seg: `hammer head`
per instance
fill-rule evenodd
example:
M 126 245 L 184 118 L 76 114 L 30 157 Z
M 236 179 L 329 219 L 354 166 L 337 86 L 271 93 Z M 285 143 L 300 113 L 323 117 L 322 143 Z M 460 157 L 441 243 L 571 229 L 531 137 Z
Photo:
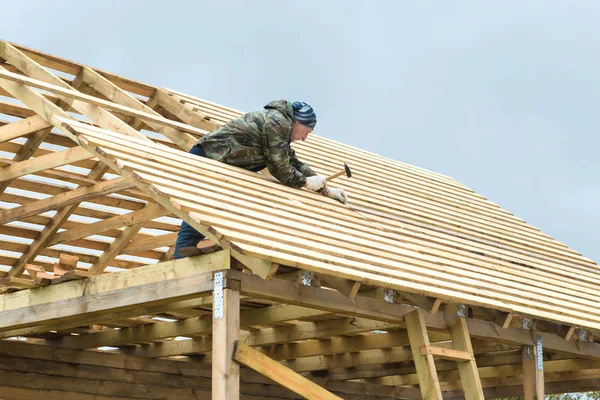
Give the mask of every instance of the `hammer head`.
M 352 175 L 351 171 L 349 167 L 345 162 L 344 165 L 345 172 L 348 178 L 350 178 Z

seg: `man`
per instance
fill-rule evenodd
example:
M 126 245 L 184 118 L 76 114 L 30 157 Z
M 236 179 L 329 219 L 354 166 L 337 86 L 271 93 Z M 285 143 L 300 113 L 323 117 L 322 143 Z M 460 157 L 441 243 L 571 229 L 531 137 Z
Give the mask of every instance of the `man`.
M 248 113 L 216 129 L 199 140 L 189 153 L 209 158 L 256 172 L 268 167 L 270 174 L 286 186 L 297 188 L 306 188 L 346 204 L 347 200 L 344 190 L 326 187 L 325 178 L 316 175 L 308 165 L 298 160 L 289 143 L 299 140 L 305 141 L 316 125 L 316 116 L 311 106 L 303 102 L 291 102 L 284 100 L 279 100 L 268 103 L 263 110 Z M 203 250 L 198 248 L 198 243 L 206 238 L 183 220 L 177 239 L 174 255 L 175 259 L 196 255 L 213 249 L 210 246 Z

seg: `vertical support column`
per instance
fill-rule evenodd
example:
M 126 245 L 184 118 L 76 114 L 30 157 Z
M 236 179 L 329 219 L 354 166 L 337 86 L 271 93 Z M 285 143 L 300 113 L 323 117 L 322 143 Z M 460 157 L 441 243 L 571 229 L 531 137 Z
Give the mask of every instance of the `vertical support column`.
M 482 387 L 475 359 L 474 358 L 470 361 L 458 363 L 458 368 L 461 379 L 466 400 L 483 400 L 484 398 Z M 450 330 L 454 349 L 467 352 L 473 354 L 473 350 L 467 325 L 465 318 L 459 317 L 452 325 Z
M 240 295 L 238 290 L 231 288 L 224 288 L 224 272 L 215 272 L 214 277 L 213 306 L 212 355 L 212 400 L 239 400 L 240 394 L 239 364 L 233 359 L 235 343 L 239 338 L 240 316 Z
M 420 349 L 424 346 L 430 345 L 422 310 L 418 309 L 404 316 L 404 318 L 409 338 L 412 353 L 418 378 L 421 393 L 424 400 L 442 400 L 442 395 L 435 365 L 433 355 L 429 354 L 421 355 Z
M 533 334 L 534 346 L 526 345 L 523 346 L 522 360 L 523 370 L 524 400 L 543 400 L 545 395 L 544 386 L 543 359 L 543 352 L 541 336 L 537 335 L 532 331 Z M 525 329 L 531 329 L 531 322 L 529 318 L 524 318 L 522 322 L 522 327 Z

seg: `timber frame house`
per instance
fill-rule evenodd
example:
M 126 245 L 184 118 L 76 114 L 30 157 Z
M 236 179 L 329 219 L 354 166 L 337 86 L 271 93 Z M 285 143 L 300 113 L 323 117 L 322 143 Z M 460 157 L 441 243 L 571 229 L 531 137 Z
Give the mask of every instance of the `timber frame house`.
M 308 191 L 284 187 L 266 174 L 257 174 L 186 153 L 200 136 L 242 113 L 174 90 L 157 88 L 2 40 L 0 54 L 0 400 L 20 400 L 247 399 L 475 399 L 524 395 L 526 399 L 541 399 L 547 393 L 600 390 L 600 273 L 599 266 L 449 177 L 391 160 L 314 135 L 294 147 L 299 157 L 324 176 L 334 173 L 346 162 L 353 169 L 353 178 L 336 178 L 331 185 L 345 188 L 351 200 L 347 206 Z M 181 219 L 220 245 L 222 251 L 174 261 L 172 251 Z

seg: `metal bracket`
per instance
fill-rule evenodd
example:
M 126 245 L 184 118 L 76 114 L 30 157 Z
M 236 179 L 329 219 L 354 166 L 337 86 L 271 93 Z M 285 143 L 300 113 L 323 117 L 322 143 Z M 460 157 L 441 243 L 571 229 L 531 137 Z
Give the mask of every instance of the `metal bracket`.
M 390 303 L 394 303 L 395 299 L 395 290 L 391 289 L 384 289 L 384 301 Z
M 524 354 L 524 359 L 529 360 L 534 358 L 533 348 L 534 347 L 529 345 L 525 345 L 523 346 Z
M 224 272 L 218 272 L 214 274 L 213 306 L 214 314 L 214 319 L 220 319 L 224 317 L 224 309 L 223 288 Z
M 588 340 L 588 331 L 584 329 L 580 329 L 578 333 L 579 341 L 583 342 L 587 342 Z
M 524 317 L 522 320 L 522 328 L 525 329 L 531 329 L 531 319 L 528 317 Z
M 302 285 L 307 286 L 312 286 L 312 276 L 311 272 L 307 271 L 303 271 L 302 274 Z
M 462 318 L 466 317 L 467 313 L 467 306 L 464 304 L 458 304 L 456 307 L 456 315 Z
M 537 369 L 541 371 L 543 371 L 543 354 L 542 337 L 538 335 L 536 337 L 537 363 Z

